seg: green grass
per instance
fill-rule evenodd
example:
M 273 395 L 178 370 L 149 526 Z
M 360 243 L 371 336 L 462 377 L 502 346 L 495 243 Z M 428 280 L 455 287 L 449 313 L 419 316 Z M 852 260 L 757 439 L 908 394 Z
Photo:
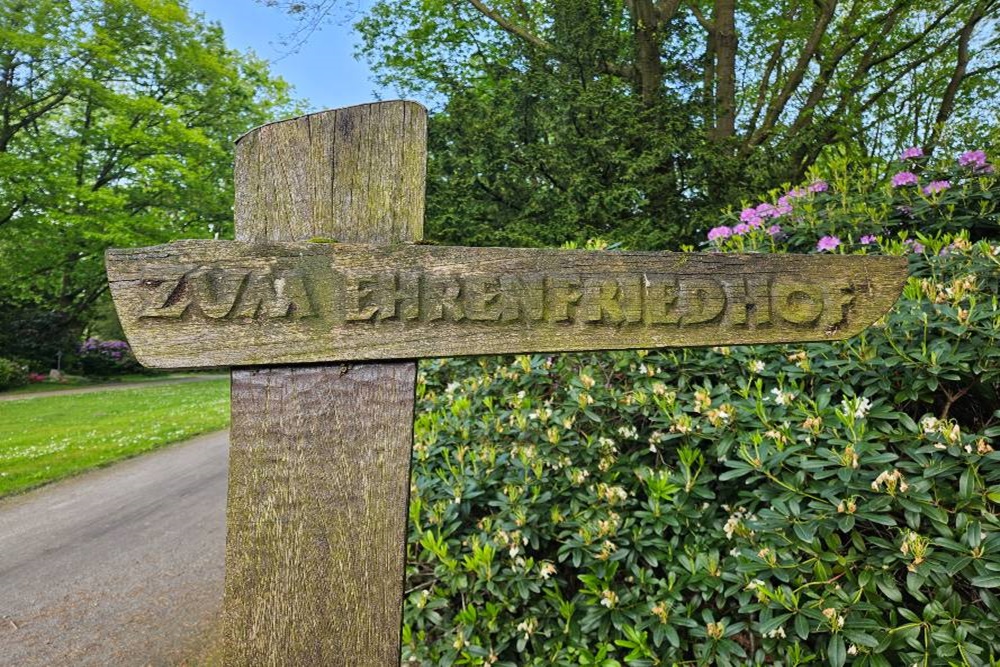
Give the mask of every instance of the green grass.
M 128 374 L 109 379 L 97 379 L 71 375 L 66 377 L 65 382 L 53 382 L 49 381 L 33 383 L 21 387 L 0 391 L 0 396 L 28 394 L 103 386 L 115 386 L 126 383 L 153 382 L 179 378 L 194 377 L 199 374 L 193 373 L 167 373 L 162 374 Z
M 229 420 L 229 380 L 219 380 L 64 396 L 39 397 L 29 400 L 0 402 L 0 496 L 19 492 L 200 434 L 226 428 Z

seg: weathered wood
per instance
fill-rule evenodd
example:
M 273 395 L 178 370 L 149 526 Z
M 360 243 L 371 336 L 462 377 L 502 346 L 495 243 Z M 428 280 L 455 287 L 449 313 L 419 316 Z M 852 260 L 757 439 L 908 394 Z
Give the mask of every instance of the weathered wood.
M 240 369 L 232 371 L 232 420 L 225 601 L 225 660 L 227 665 L 398 666 L 415 369 L 413 362 Z M 373 243 L 398 243 L 420 239 L 423 218 L 426 112 L 414 103 L 390 102 L 331 111 L 258 128 L 237 144 L 236 181 L 236 238 L 246 241 L 293 240 L 319 236 Z M 282 361 L 276 358 L 255 357 L 260 364 Z
M 108 252 L 107 262 L 112 292 L 133 350 L 146 366 L 189 367 L 487 354 L 833 340 L 854 336 L 884 314 L 897 299 L 908 274 L 905 258 L 869 256 L 616 252 L 315 243 L 252 244 L 215 241 L 189 241 L 151 248 Z

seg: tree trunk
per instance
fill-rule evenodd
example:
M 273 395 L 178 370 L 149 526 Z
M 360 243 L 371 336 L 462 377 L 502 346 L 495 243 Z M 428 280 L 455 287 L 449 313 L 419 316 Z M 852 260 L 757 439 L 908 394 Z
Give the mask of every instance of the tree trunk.
M 713 22 L 715 27 L 714 44 L 716 59 L 716 84 L 715 105 L 716 121 L 713 137 L 716 141 L 722 141 L 735 136 L 736 98 L 736 61 L 738 41 L 735 25 L 735 0 L 715 0 Z
M 647 107 L 653 107 L 661 96 L 663 83 L 663 68 L 658 34 L 659 18 L 656 8 L 651 0 L 634 0 L 628 3 L 632 18 L 636 48 L 636 78 L 643 103 Z

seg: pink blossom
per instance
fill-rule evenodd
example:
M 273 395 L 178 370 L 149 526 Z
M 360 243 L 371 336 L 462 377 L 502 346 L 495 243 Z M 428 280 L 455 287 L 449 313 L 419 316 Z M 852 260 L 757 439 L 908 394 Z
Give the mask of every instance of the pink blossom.
M 814 193 L 826 192 L 830 188 L 827 182 L 823 180 L 817 180 L 810 184 L 807 188 L 809 192 Z
M 861 237 L 860 242 L 863 245 L 869 245 L 876 242 L 877 239 L 875 235 L 865 235 Z
M 972 151 L 968 151 L 960 155 L 958 159 L 958 164 L 963 167 L 971 167 L 976 170 L 985 168 L 987 165 L 985 152 L 981 150 L 976 150 Z
M 732 229 L 729 227 L 724 225 L 713 228 L 709 231 L 707 237 L 709 241 L 713 241 L 717 239 L 725 239 L 732 235 Z
M 787 214 L 792 212 L 792 207 L 790 203 L 786 202 L 780 202 L 779 200 L 779 204 L 774 210 L 773 217 L 779 217 Z
M 842 243 L 838 237 L 829 235 L 821 238 L 818 242 L 816 247 L 818 251 L 833 251 Z
M 924 245 L 914 240 L 910 239 L 906 239 L 903 244 L 910 248 L 911 252 L 919 254 L 923 253 L 925 249 Z
M 923 188 L 923 193 L 926 195 L 936 194 L 950 188 L 951 186 L 950 182 L 946 180 L 940 180 L 936 181 L 933 181 Z
M 921 147 L 916 146 L 905 149 L 901 154 L 900 159 L 903 160 L 918 158 L 923 157 L 924 153 Z
M 907 171 L 903 171 L 894 175 L 891 182 L 893 187 L 900 187 L 908 185 L 916 185 L 918 182 L 918 177 L 914 173 Z
M 742 235 L 747 233 L 752 229 L 749 225 L 745 223 L 740 223 L 731 230 L 734 235 Z
M 775 217 L 775 207 L 769 203 L 760 203 L 756 208 L 757 216 L 764 217 Z
M 740 214 L 740 221 L 750 224 L 755 220 L 759 220 L 759 215 L 754 207 L 749 207 L 742 210 Z
M 782 233 L 781 227 L 775 224 L 770 226 L 767 231 L 770 236 L 776 236 Z

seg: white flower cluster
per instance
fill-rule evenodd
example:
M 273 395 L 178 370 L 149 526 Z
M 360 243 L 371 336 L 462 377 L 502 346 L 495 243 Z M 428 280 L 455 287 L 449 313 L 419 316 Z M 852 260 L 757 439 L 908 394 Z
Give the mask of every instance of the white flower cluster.
M 613 486 L 600 483 L 597 488 L 598 496 L 609 503 L 613 505 L 617 503 L 623 502 L 628 499 L 628 493 L 622 486 Z
M 844 397 L 841 403 L 841 413 L 845 416 L 853 415 L 854 419 L 863 419 L 869 414 L 872 404 L 869 398 L 865 397 L 855 397 L 850 398 Z
M 773 401 L 776 405 L 785 406 L 790 405 L 796 396 L 794 393 L 789 392 L 785 392 L 778 388 L 773 388 L 770 393 L 773 395 Z
M 661 431 L 655 431 L 650 435 L 649 442 L 649 451 L 652 453 L 657 453 L 658 449 L 657 445 L 661 444 L 666 438 L 666 434 Z
M 897 469 L 883 471 L 871 484 L 872 491 L 880 492 L 884 484 L 886 486 L 886 490 L 890 495 L 894 495 L 897 491 L 904 493 L 908 490 L 909 486 L 901 472 Z
M 529 617 L 518 624 L 517 631 L 524 634 L 525 640 L 530 639 L 531 635 L 535 632 L 538 626 L 538 620 L 533 617 Z
M 630 425 L 626 425 L 618 428 L 618 432 L 620 436 L 626 439 L 636 439 L 638 436 L 638 431 L 634 426 Z
M 730 515 L 723 527 L 724 532 L 727 538 L 731 540 L 735 534 L 742 532 L 744 534 L 753 535 L 753 531 L 747 531 L 743 525 L 744 520 L 756 520 L 755 516 L 751 514 L 743 507 L 737 507 Z M 728 506 L 723 506 L 723 509 L 729 510 Z
M 925 435 L 939 434 L 945 440 L 950 444 L 960 444 L 962 436 L 960 428 L 958 424 L 952 421 L 939 419 L 930 414 L 921 419 L 920 425 Z M 940 449 L 947 449 L 947 445 L 943 443 L 935 443 L 935 448 Z M 971 453 L 971 446 L 967 448 L 967 452 Z

